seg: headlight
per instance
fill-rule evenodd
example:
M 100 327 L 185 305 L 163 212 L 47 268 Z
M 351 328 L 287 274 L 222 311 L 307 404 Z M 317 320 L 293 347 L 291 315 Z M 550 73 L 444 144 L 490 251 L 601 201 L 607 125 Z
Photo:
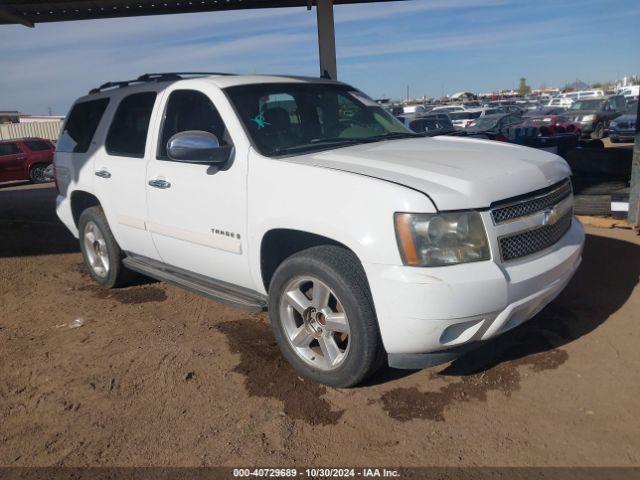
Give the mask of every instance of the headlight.
M 613 121 L 611 122 L 610 123 L 610 127 L 617 127 L 617 122 Z
M 420 214 L 396 213 L 394 217 L 397 240 L 404 265 L 428 267 L 444 266 L 490 259 L 490 251 L 484 226 L 480 214 L 474 211 L 438 214 Z
M 582 121 L 595 121 L 596 119 L 596 115 L 592 114 L 588 115 L 586 115 L 582 117 Z

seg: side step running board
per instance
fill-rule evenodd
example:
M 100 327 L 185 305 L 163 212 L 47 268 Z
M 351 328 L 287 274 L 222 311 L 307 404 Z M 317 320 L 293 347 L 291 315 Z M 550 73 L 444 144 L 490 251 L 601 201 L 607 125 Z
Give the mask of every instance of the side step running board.
M 256 311 L 264 311 L 267 307 L 267 297 L 255 291 L 234 285 L 180 269 L 152 259 L 127 253 L 127 257 L 123 259 L 123 264 L 129 269 L 158 280 L 165 281 L 211 299 L 234 307 Z

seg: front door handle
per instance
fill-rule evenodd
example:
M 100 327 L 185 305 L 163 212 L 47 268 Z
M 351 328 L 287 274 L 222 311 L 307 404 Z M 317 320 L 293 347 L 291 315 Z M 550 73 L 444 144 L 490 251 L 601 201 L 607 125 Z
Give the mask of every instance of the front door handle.
M 153 187 L 156 188 L 162 189 L 166 189 L 171 187 L 171 183 L 163 179 L 153 179 L 148 181 L 148 184 Z
M 96 171 L 95 170 L 95 175 L 99 177 L 104 178 L 106 179 L 111 178 L 111 173 L 107 170 L 103 168 L 103 169 Z

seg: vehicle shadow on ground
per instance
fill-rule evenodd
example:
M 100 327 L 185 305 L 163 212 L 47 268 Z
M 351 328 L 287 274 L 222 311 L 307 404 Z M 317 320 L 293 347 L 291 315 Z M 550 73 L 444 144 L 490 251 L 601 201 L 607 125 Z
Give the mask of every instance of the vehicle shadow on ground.
M 459 358 L 437 373 L 443 376 L 467 376 L 487 371 L 502 363 L 522 359 L 529 356 L 553 350 L 578 339 L 596 329 L 625 303 L 637 284 L 640 273 L 640 246 L 624 241 L 587 234 L 582 264 L 565 290 L 549 305 L 531 320 Z M 384 368 L 366 384 L 370 385 L 384 383 L 409 375 L 414 372 Z
M 0 190 L 0 257 L 11 257 L 52 254 L 69 253 L 79 251 L 78 242 L 56 216 L 55 207 L 56 190 L 52 186 L 48 188 L 21 188 L 8 190 L 4 189 Z M 15 183 L 9 186 L 17 186 Z

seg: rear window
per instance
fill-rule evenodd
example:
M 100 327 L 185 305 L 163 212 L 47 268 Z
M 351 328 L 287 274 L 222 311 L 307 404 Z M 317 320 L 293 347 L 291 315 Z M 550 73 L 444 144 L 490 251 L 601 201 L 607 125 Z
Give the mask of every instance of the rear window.
M 156 92 L 144 92 L 130 95 L 122 100 L 113 118 L 105 144 L 107 152 L 111 155 L 144 158 L 147 134 L 152 111 L 156 97 Z
M 47 142 L 43 140 L 28 140 L 24 142 L 29 149 L 33 151 L 41 151 L 50 150 L 51 148 L 50 144 Z
M 78 153 L 85 153 L 88 149 L 100 121 L 109 102 L 109 98 L 103 98 L 75 104 L 72 109 L 65 124 L 64 129 L 61 134 L 57 146 L 57 151 L 61 152 Z

